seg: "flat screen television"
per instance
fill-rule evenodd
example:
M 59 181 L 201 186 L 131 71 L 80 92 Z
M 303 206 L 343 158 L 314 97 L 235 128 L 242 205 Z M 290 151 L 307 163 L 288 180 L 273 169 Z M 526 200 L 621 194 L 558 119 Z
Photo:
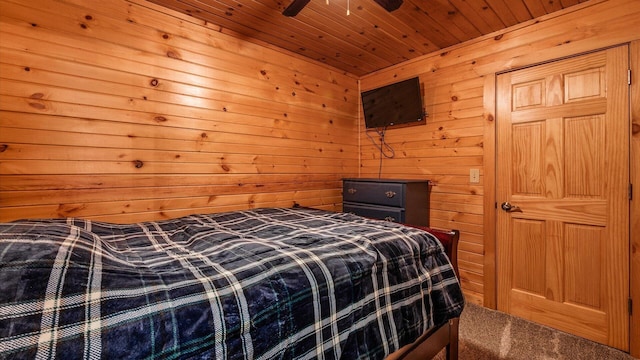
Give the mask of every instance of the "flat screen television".
M 375 89 L 366 91 L 361 93 L 364 116 L 366 128 L 385 128 L 389 126 L 418 122 L 424 120 L 425 114 L 422 97 L 420 89 L 420 82 L 418 77 L 414 77 L 409 79 L 388 85 Z

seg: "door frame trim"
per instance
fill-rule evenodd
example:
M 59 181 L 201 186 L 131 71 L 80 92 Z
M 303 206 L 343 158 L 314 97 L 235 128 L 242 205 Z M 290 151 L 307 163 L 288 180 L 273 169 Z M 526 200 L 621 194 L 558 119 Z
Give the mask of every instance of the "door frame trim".
M 631 83 L 629 91 L 630 101 L 630 124 L 631 128 L 630 133 L 631 138 L 630 141 L 631 150 L 630 159 L 630 166 L 631 182 L 633 186 L 632 200 L 630 204 L 631 211 L 630 218 L 630 291 L 630 296 L 635 306 L 635 310 L 631 316 L 630 325 L 630 339 L 640 339 L 640 39 L 630 43 L 629 48 L 630 53 Z M 640 358 L 640 341 L 630 341 L 630 354 L 636 358 Z
M 640 342 L 630 340 L 640 338 L 640 165 L 633 166 L 640 163 L 640 40 L 635 40 L 553 59 L 534 63 L 486 75 L 484 83 L 483 104 L 484 139 L 483 146 L 484 153 L 483 160 L 485 179 L 483 188 L 485 196 L 483 207 L 484 213 L 483 225 L 484 229 L 484 289 L 483 306 L 492 309 L 497 309 L 497 283 L 498 279 L 497 266 L 497 194 L 496 164 L 497 158 L 496 148 L 497 144 L 497 75 L 597 52 L 624 45 L 628 46 L 630 59 L 629 64 L 631 72 L 631 82 L 629 90 L 629 110 L 630 142 L 629 154 L 630 162 L 629 167 L 630 177 L 629 181 L 634 184 L 632 197 L 634 201 L 630 202 L 629 244 L 630 248 L 630 275 L 629 292 L 631 301 L 635 304 L 635 311 L 630 316 L 629 343 L 631 356 L 640 357 Z

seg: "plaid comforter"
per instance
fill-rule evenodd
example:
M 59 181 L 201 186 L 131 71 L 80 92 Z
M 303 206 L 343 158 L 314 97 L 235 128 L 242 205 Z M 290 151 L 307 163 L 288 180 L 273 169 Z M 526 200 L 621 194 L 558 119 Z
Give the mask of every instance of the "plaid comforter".
M 453 271 L 440 243 L 431 235 L 423 231 L 388 222 L 369 220 L 354 215 L 307 209 L 272 209 L 189 216 L 178 219 L 122 225 L 76 219 L 30 220 L 0 224 L 0 358 L 121 359 L 155 358 L 160 359 L 380 359 L 415 339 L 427 329 L 461 313 L 464 300 Z

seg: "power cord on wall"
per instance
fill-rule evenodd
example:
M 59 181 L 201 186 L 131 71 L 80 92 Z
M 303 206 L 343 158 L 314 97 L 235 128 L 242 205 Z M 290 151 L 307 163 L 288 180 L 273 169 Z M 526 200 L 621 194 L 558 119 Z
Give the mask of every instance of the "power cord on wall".
M 365 133 L 374 145 L 378 148 L 380 152 L 379 161 L 379 165 L 378 178 L 382 177 L 381 176 L 382 162 L 383 157 L 390 158 L 395 158 L 395 153 L 392 147 L 387 143 L 385 139 L 386 127 L 381 128 L 383 129 L 376 128 L 374 131 L 378 134 L 380 141 L 379 145 L 375 140 L 370 134 L 371 129 L 367 129 Z

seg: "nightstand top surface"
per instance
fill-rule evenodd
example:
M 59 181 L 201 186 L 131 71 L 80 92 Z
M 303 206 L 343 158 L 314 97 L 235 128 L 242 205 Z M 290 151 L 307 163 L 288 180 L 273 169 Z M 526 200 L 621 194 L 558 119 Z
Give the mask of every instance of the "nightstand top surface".
M 425 179 L 404 179 L 382 178 L 344 178 L 341 180 L 346 181 L 360 181 L 375 182 L 390 183 L 394 182 L 401 183 L 417 183 L 428 182 L 431 180 Z

